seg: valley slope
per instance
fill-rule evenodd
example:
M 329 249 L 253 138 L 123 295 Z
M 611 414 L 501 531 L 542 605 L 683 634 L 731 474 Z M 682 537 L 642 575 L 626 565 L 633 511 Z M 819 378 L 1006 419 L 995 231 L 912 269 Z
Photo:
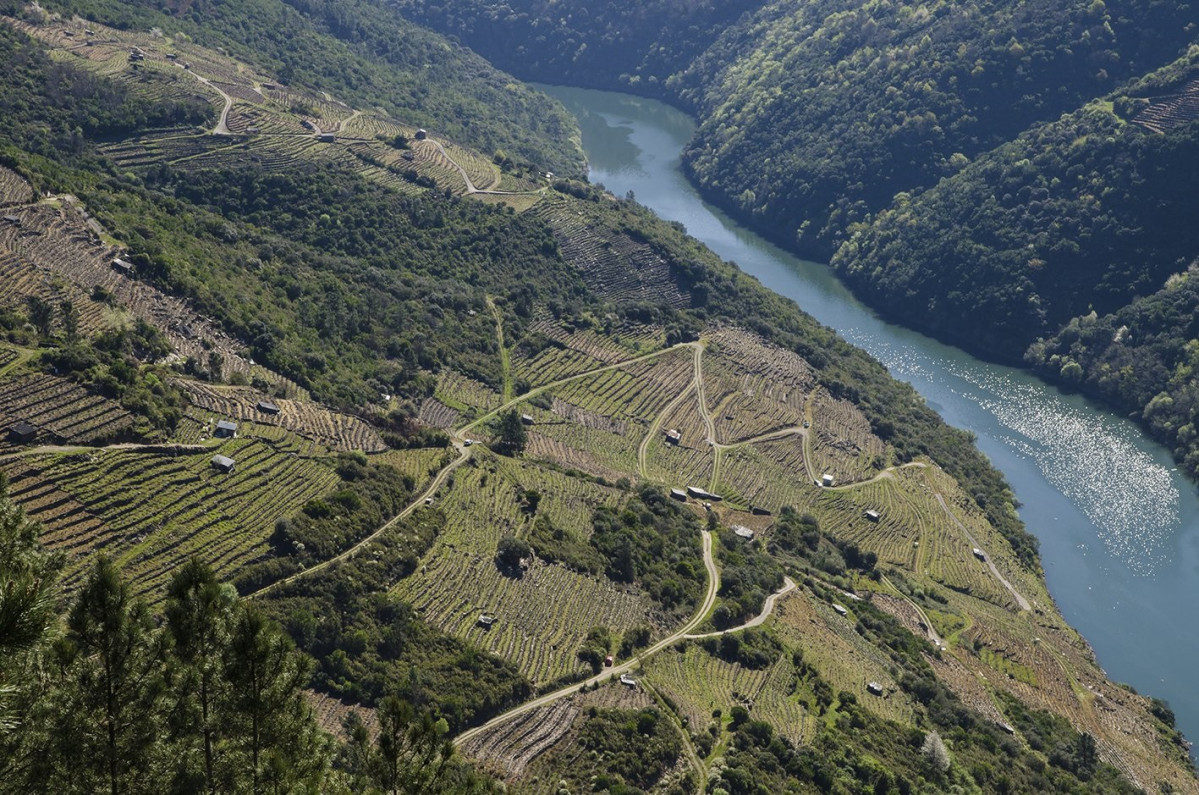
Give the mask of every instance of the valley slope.
M 79 2 L 57 17 L 13 6 L 0 31 L 10 69 L 0 77 L 16 122 L 2 130 L 0 417 L 8 434 L 0 454 L 11 498 L 43 526 L 44 544 L 64 554 L 63 591 L 74 596 L 102 551 L 155 610 L 179 566 L 197 557 L 280 624 L 313 663 L 309 686 L 331 729 L 351 737 L 334 767 L 346 787 L 386 786 L 352 755 L 392 696 L 429 716 L 429 725 L 519 792 L 603 785 L 661 791 L 786 786 L 1128 792 L 1135 786 L 1194 791 L 1195 780 L 1167 707 L 1109 682 L 1046 593 L 1033 539 L 1019 523 L 1007 485 L 972 445 L 873 360 L 634 202 L 562 176 L 581 162 L 562 110 L 513 83 L 516 111 L 498 100 L 486 118 L 386 100 L 386 89 L 411 78 L 410 66 L 381 66 L 381 88 L 277 50 L 283 38 L 259 40 L 266 19 L 287 19 L 315 49 L 355 63 L 383 20 L 369 4 L 347 4 L 345 20 L 267 3 L 240 28 L 205 3 L 177 9 Z M 445 91 L 480 91 L 474 75 L 449 69 Z M 431 52 L 455 50 L 424 32 Z M 505 79 L 463 54 L 458 62 Z

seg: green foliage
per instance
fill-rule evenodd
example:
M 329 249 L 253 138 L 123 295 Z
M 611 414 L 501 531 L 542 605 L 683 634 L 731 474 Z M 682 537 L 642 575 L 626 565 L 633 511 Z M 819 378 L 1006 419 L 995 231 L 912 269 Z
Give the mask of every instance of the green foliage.
M 509 409 L 499 415 L 495 424 L 497 439 L 495 446 L 497 451 L 510 456 L 518 454 L 523 451 L 527 443 L 528 436 L 520 415 L 515 409 Z
M 171 583 L 167 628 L 157 630 L 145 604 L 133 598 L 111 561 L 101 557 L 77 596 L 66 621 L 66 633 L 42 662 L 48 675 L 26 705 L 27 715 L 11 751 L 14 774 L 0 788 L 13 791 L 95 792 L 190 791 L 255 791 L 317 787 L 325 774 L 330 751 L 299 691 L 305 674 L 304 662 L 278 627 L 217 583 L 211 569 L 195 562 L 187 564 Z
M 498 542 L 495 560 L 497 567 L 506 572 L 519 572 L 522 561 L 531 557 L 532 549 L 528 542 L 515 536 L 504 536 Z
M 234 4 L 210 1 L 161 3 L 154 0 L 55 0 L 44 5 L 49 10 L 92 19 L 123 29 L 160 29 L 169 35 L 184 34 L 211 47 L 225 47 L 231 54 L 272 73 L 284 83 L 296 82 L 329 92 L 360 106 L 383 106 L 390 114 L 491 152 L 502 149 L 556 172 L 573 175 L 582 171 L 582 156 L 570 137 L 571 121 L 559 105 L 519 84 L 471 52 L 403 20 L 383 4 L 358 0 L 248 0 Z M 27 4 L 21 0 L 5 0 L 0 9 L 14 16 Z
M 182 391 L 171 383 L 172 370 L 156 364 L 173 349 L 160 330 L 139 318 L 129 327 L 102 332 L 89 341 L 70 335 L 62 345 L 46 349 L 41 358 L 43 367 L 90 387 L 101 394 L 114 399 L 141 419 L 136 434 L 143 437 L 164 437 L 175 428 L 182 416 L 186 401 Z
M 380 527 L 401 510 L 411 497 L 414 484 L 411 477 L 402 474 L 390 465 L 371 462 L 364 464 L 353 455 L 343 453 L 338 456 L 337 471 L 343 482 L 342 487 L 330 495 L 309 501 L 296 516 L 280 520 L 270 541 L 275 554 L 288 556 L 305 566 L 333 557 Z
M 591 628 L 577 653 L 578 658 L 591 666 L 593 673 L 599 673 L 603 666 L 605 659 L 610 654 L 612 647 L 612 639 L 610 630 L 606 627 L 600 626 Z
M 700 528 L 698 519 L 664 496 L 659 489 L 646 485 L 619 511 L 602 506 L 594 513 L 591 543 L 603 558 L 607 575 L 618 582 L 637 583 L 656 601 L 670 612 L 685 613 L 696 605 L 702 592 L 705 574 L 699 543 Z
M 783 583 L 783 574 L 779 563 L 770 555 L 760 550 L 751 543 L 747 543 L 730 531 L 722 531 L 719 535 L 720 544 L 719 551 L 722 564 L 720 590 L 721 603 L 714 614 L 713 621 L 719 630 L 740 624 L 761 611 L 766 597 L 781 587 Z
M 317 661 L 311 683 L 321 690 L 348 701 L 374 705 L 390 694 L 433 709 L 456 731 L 485 720 L 529 697 L 531 687 L 512 665 L 465 642 L 444 634 L 414 615 L 411 607 L 388 593 L 397 580 L 413 572 L 445 521 L 436 511 L 424 510 L 398 524 L 373 541 L 368 551 L 271 593 L 264 607 L 284 625 L 299 647 Z
M 591 791 L 625 795 L 636 795 L 650 790 L 676 762 L 683 750 L 677 732 L 668 718 L 655 709 L 630 710 L 591 708 L 580 726 L 578 744 L 587 754 L 587 758 L 595 761 L 574 765 L 565 778 L 569 782 L 590 782 Z
M 1113 312 L 1136 296 L 1150 293 L 1199 252 L 1199 234 L 1188 220 L 1199 172 L 1199 133 L 1191 124 L 1159 134 L 1121 120 L 1108 103 L 1097 101 L 985 154 L 956 174 L 916 197 L 902 196 L 870 224 L 861 228 L 837 254 L 833 264 L 859 292 L 887 308 L 887 313 L 961 345 L 1014 361 L 1039 337 L 1055 333 L 1074 316 Z
M 477 775 L 454 754 L 453 744 L 448 737 L 448 724 L 426 711 L 418 712 L 408 703 L 393 697 L 386 697 L 378 708 L 379 731 L 372 744 L 368 730 L 356 713 L 351 713 L 346 729 L 349 740 L 339 760 L 350 776 L 350 789 L 355 792 L 380 792 L 395 795 L 415 795 L 434 791 L 455 795 L 480 794 L 500 791 L 495 782 Z
M 604 572 L 604 560 L 586 538 L 579 537 L 577 533 L 555 526 L 548 516 L 542 514 L 535 517 L 526 539 L 539 559 L 561 563 L 573 569 L 595 574 Z
M 25 665 L 45 640 L 57 617 L 53 600 L 57 573 L 62 564 L 62 555 L 49 552 L 39 545 L 37 539 L 41 527 L 27 519 L 23 511 L 8 498 L 7 478 L 0 472 L 0 757 L 6 756 L 3 752 L 7 735 L 20 724 L 18 717 L 10 711 L 14 697 L 21 696 L 33 673 Z M 0 774 L 7 768 L 0 763 Z

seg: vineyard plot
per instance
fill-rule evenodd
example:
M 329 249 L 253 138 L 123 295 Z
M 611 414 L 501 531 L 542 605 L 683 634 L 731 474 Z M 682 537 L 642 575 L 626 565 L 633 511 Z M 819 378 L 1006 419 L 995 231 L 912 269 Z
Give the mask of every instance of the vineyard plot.
M 561 198 L 540 203 L 533 211 L 547 222 L 557 238 L 564 258 L 580 270 L 589 288 L 604 298 L 618 304 L 651 301 L 682 308 L 691 304 L 691 295 L 679 285 L 665 260 L 647 244 L 635 241 L 629 236 L 612 232 L 586 215 L 581 203 Z
M 588 532 L 594 507 L 617 500 L 620 492 L 528 464 L 498 462 L 495 467 L 465 466 L 455 472 L 455 486 L 437 502 L 446 518 L 446 526 L 418 572 L 400 583 L 396 590 L 429 621 L 445 631 L 468 639 L 511 661 L 538 685 L 587 668 L 574 656 L 592 626 L 604 625 L 619 633 L 655 614 L 652 606 L 642 595 L 600 577 L 574 572 L 561 565 L 534 560 L 519 578 L 501 573 L 493 559 L 501 535 L 522 535 L 531 519 L 523 509 L 523 494 L 532 488 L 544 495 L 538 508 L 555 526 L 576 534 Z M 488 629 L 479 626 L 478 617 L 485 612 L 497 616 L 497 622 Z
M 907 724 L 913 724 L 916 706 L 900 689 L 890 673 L 892 662 L 883 651 L 866 641 L 855 631 L 853 618 L 838 615 L 829 603 L 815 598 L 805 589 L 799 589 L 776 608 L 776 628 L 787 646 L 801 649 L 805 660 L 814 666 L 835 692 L 844 690 L 854 694 L 860 703 L 878 715 Z M 884 696 L 879 696 L 866 689 L 870 681 L 883 685 Z
M 787 654 L 783 654 L 770 666 L 756 670 L 715 658 L 695 644 L 689 644 L 682 652 L 675 648 L 666 650 L 650 660 L 643 669 L 643 674 L 657 689 L 674 702 L 694 730 L 700 730 L 712 720 L 713 711 L 718 709 L 727 714 L 734 705 L 747 707 L 754 719 L 770 721 L 780 733 L 797 745 L 813 734 L 816 720 L 794 694 L 795 669 Z
M 115 450 L 30 459 L 29 471 L 68 495 L 103 524 L 97 534 L 74 546 L 66 574 L 68 580 L 79 577 L 79 570 L 90 565 L 92 552 L 102 548 L 120 564 L 136 591 L 161 598 L 161 590 L 174 569 L 189 557 L 197 556 L 209 563 L 221 576 L 229 576 L 266 552 L 266 542 L 278 518 L 296 512 L 305 502 L 331 490 L 338 479 L 331 469 L 317 462 L 277 453 L 260 441 L 237 439 L 215 448 L 238 462 L 233 474 L 222 474 L 210 466 L 213 449 L 198 451 L 153 452 L 134 450 Z
M 249 387 L 216 386 L 202 382 L 180 379 L 173 382 L 185 391 L 194 406 L 213 416 L 203 418 L 213 423 L 217 420 L 231 420 L 241 423 L 252 423 L 256 426 L 277 426 L 336 451 L 361 451 L 371 453 L 384 451 L 388 448 L 377 432 L 361 419 L 331 411 L 311 402 L 269 398 Z M 278 409 L 278 413 L 267 413 L 260 409 L 259 404 L 269 401 Z
M 811 438 L 810 446 L 814 472 L 832 474 L 837 484 L 864 480 L 877 474 L 886 452 L 886 445 L 873 433 L 869 421 L 854 404 L 848 401 L 834 398 L 822 390 L 813 399 Z
M 34 200 L 34 191 L 28 182 L 16 172 L 6 167 L 0 166 L 0 206 L 5 206 L 24 203 Z
M 15 377 L 0 381 L 0 428 L 6 428 L 19 421 L 30 423 L 41 432 L 40 442 L 60 441 L 81 444 L 118 439 L 132 432 L 134 421 L 132 415 L 114 401 L 91 393 L 82 387 L 63 378 L 46 374 L 35 374 Z

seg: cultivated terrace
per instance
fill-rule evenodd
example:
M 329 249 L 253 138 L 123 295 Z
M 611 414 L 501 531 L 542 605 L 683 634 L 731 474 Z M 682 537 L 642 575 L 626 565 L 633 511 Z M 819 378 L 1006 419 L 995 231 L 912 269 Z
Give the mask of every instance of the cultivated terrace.
M 467 53 L 369 3 L 81 2 L 0 5 L 0 428 L 0 791 L 439 792 L 1080 792 L 1196 791 L 1196 780 L 1167 706 L 1109 681 L 1047 595 L 1033 538 L 1020 525 L 1009 490 L 964 433 L 952 429 L 874 361 L 641 207 L 582 182 L 576 131 L 562 109 Z M 286 37 L 311 43 L 303 57 L 283 48 Z

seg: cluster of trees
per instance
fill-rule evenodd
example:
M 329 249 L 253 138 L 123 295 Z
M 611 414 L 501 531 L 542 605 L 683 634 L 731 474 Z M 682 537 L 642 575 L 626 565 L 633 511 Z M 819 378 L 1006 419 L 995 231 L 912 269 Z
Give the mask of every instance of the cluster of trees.
M 783 585 L 782 568 L 776 559 L 753 543 L 749 543 L 727 530 L 719 533 L 719 553 L 722 564 L 719 589 L 720 603 L 713 613 L 712 622 L 719 630 L 740 624 L 759 613 L 767 596 L 776 591 Z
M 394 5 L 406 18 L 458 38 L 500 68 L 531 81 L 604 89 L 622 89 L 669 99 L 675 96 L 668 87 L 668 77 L 685 70 L 691 61 L 743 15 L 761 6 L 763 2 L 721 3 L 710 0 L 653 0 L 641 3 L 535 0 L 474 0 L 464 3 L 451 3 L 440 0 L 400 0 Z
M 73 601 L 60 634 L 52 599 L 53 560 L 36 547 L 35 530 L 0 494 L 4 515 L 0 577 L 5 588 L 0 614 L 23 617 L 1 650 L 5 685 L 15 691 L 0 738 L 3 749 L 3 789 L 17 791 L 94 792 L 181 791 L 286 791 L 315 788 L 328 772 L 331 744 L 316 726 L 299 690 L 307 678 L 306 663 L 280 628 L 257 607 L 240 602 L 231 588 L 218 583 L 209 568 L 193 560 L 173 577 L 161 626 L 157 625 L 145 603 L 134 597 L 110 560 L 100 557 Z M 32 594 L 30 576 L 36 576 L 42 590 Z
M 603 558 L 605 572 L 610 579 L 623 583 L 636 583 L 669 613 L 686 614 L 697 605 L 703 591 L 705 574 L 700 545 L 700 523 L 695 516 L 667 498 L 660 489 L 646 484 L 619 511 L 602 505 L 593 514 L 591 544 Z
M 1199 233 L 1189 220 L 1199 169 L 1199 130 L 1193 123 L 1158 134 L 1119 117 L 1110 98 L 1089 104 L 979 157 L 956 174 L 917 196 L 900 195 L 889 209 L 858 229 L 832 260 L 835 268 L 860 292 L 893 316 L 963 346 L 1016 362 L 1037 338 L 1058 332 L 1071 318 L 1095 311 L 1103 315 L 1155 290 L 1199 254 Z
M 358 722 L 347 727 L 348 740 L 343 746 L 319 728 L 304 696 L 313 663 L 268 614 L 270 607 L 242 601 L 230 585 L 219 583 L 208 565 L 191 559 L 172 578 L 160 613 L 135 596 L 111 560 L 101 556 L 61 616 L 55 578 L 62 559 L 38 545 L 38 529 L 7 497 L 6 483 L 0 477 L 0 792 L 292 792 L 479 793 L 495 791 L 495 783 L 471 770 L 452 751 L 449 722 L 424 705 L 392 695 L 380 699 L 376 737 Z

